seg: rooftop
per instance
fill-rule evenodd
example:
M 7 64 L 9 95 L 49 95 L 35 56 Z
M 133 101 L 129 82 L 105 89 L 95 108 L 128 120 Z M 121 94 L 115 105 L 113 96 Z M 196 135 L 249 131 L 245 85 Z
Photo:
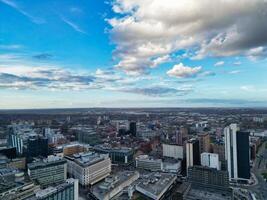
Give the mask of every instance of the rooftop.
M 105 180 L 95 185 L 92 189 L 93 194 L 99 199 L 105 199 L 109 194 L 110 193 L 115 190 L 119 192 L 120 188 L 126 185 L 130 185 L 133 182 L 139 178 L 139 173 L 136 171 L 122 171 L 112 175 L 108 176 Z M 129 184 L 125 184 L 128 180 L 129 182 Z M 133 179 L 130 181 L 131 177 Z
M 108 154 L 101 154 L 94 152 L 87 152 L 85 153 L 81 153 L 75 154 L 71 156 L 67 156 L 66 158 L 74 160 L 77 164 L 84 166 L 84 167 L 89 166 L 93 164 L 103 160 L 109 157 Z
M 144 180 L 139 183 L 136 187 L 137 191 L 144 193 L 151 197 L 153 196 L 154 197 L 160 198 L 174 182 L 176 179 L 176 175 L 172 174 L 164 173 L 152 173 L 148 175 L 146 175 L 144 176 Z

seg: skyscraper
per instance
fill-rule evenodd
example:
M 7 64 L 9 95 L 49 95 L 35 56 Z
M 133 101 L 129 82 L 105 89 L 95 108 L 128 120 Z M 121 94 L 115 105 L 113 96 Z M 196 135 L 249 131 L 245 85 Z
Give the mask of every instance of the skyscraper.
M 136 123 L 137 122 L 132 121 L 131 123 L 130 121 L 129 128 L 130 134 L 135 137 L 136 137 L 137 132 Z
M 240 131 L 239 127 L 235 124 L 230 125 L 224 129 L 225 141 L 225 156 L 227 163 L 227 167 L 229 175 L 229 179 L 232 180 L 246 180 L 250 179 L 250 163 L 249 142 L 249 133 Z
M 200 149 L 200 153 L 207 152 L 211 151 L 210 150 L 210 137 L 208 133 L 200 133 L 202 134 L 198 134 Z
M 188 167 L 196 165 L 200 165 L 200 158 L 199 145 L 199 141 L 197 139 L 193 138 L 189 140 L 186 144 L 186 165 L 188 170 Z

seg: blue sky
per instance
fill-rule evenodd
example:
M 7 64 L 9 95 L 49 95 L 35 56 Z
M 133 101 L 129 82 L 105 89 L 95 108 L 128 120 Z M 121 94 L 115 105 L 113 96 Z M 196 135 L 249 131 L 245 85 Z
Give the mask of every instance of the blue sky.
M 29 108 L 108 107 L 206 107 L 214 106 L 224 107 L 259 107 L 266 106 L 267 94 L 267 72 L 266 68 L 267 42 L 267 24 L 266 20 L 267 6 L 265 0 L 241 0 L 242 6 L 233 0 L 225 1 L 206 0 L 202 2 L 195 0 L 149 0 L 145 1 L 137 0 L 124 0 L 104 1 L 82 0 L 78 1 L 70 0 L 63 1 L 57 0 L 36 1 L 32 0 L 0 0 L 0 109 Z

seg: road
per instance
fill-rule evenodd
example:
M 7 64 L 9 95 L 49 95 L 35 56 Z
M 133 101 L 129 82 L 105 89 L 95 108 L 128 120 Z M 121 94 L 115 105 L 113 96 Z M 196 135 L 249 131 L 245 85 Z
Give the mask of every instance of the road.
M 261 198 L 259 199 L 262 200 L 266 200 L 267 198 L 267 184 L 265 180 L 263 178 L 261 174 L 264 172 L 266 172 L 267 156 L 267 150 L 265 147 L 265 146 L 267 143 L 267 141 L 263 143 L 259 149 L 257 156 L 256 160 L 255 158 L 255 163 L 251 171 L 256 176 L 258 180 L 258 184 L 253 186 L 243 186 L 242 188 L 248 189 L 250 191 L 256 193 L 257 197 Z

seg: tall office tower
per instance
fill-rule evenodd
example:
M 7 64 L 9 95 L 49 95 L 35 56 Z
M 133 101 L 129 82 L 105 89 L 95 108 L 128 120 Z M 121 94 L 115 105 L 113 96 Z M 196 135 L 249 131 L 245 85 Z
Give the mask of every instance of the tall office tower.
M 78 180 L 76 179 L 67 179 L 64 183 L 57 185 L 54 187 L 49 187 L 43 190 L 41 190 L 37 191 L 34 197 L 29 199 L 30 200 L 78 200 L 79 198 Z
M 188 167 L 196 165 L 200 165 L 200 158 L 199 145 L 199 141 L 195 138 L 193 138 L 189 140 L 186 144 L 186 165 L 188 170 Z
M 55 156 L 51 156 L 41 161 L 28 164 L 28 174 L 32 180 L 34 180 L 38 182 L 42 187 L 46 187 L 50 185 L 57 184 L 61 183 L 65 181 L 67 177 L 67 164 L 66 160 Z
M 229 175 L 229 179 L 232 180 L 246 180 L 250 179 L 250 163 L 249 142 L 249 133 L 240 131 L 239 127 L 235 124 L 230 125 L 224 129 L 225 141 L 225 155 L 227 162 L 227 167 Z
M 135 138 L 137 135 L 137 131 L 136 122 L 132 121 L 131 123 L 130 121 L 129 128 L 130 134 L 134 136 Z
M 200 153 L 207 152 L 211 151 L 210 150 L 210 137 L 208 133 L 200 133 L 202 134 L 198 134 L 199 143 L 200 147 Z
M 201 153 L 201 165 L 204 166 L 211 168 L 216 168 L 214 169 L 220 170 L 220 167 L 219 158 L 218 154 L 210 153 Z
M 27 145 L 27 157 L 36 157 L 40 156 L 47 157 L 48 153 L 48 139 L 44 137 L 39 135 L 34 135 L 36 136 L 30 137 L 28 138 Z
M 176 131 L 176 144 L 183 146 L 185 141 L 188 139 L 188 130 L 187 128 L 182 126 L 181 128 L 180 126 L 180 129 Z
M 183 141 L 181 132 L 178 130 L 176 130 L 176 144 L 180 146 L 184 145 L 183 144 Z

